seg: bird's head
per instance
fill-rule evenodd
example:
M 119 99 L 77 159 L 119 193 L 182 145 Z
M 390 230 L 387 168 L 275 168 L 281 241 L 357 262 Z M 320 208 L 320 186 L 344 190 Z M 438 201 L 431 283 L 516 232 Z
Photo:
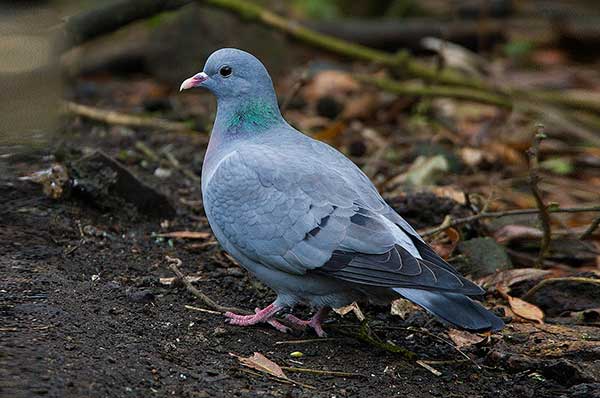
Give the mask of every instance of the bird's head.
M 241 50 L 230 48 L 225 48 L 216 51 L 207 59 L 203 71 L 183 81 L 180 87 L 180 91 L 198 87 L 204 87 L 208 89 L 220 100 L 235 99 L 246 99 L 250 96 L 265 95 L 274 96 L 274 91 L 271 79 L 264 65 L 255 57 L 251 54 Z

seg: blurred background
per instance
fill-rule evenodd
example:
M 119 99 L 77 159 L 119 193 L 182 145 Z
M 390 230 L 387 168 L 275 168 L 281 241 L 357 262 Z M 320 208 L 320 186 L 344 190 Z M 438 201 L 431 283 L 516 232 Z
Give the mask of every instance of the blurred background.
M 339 148 L 360 166 L 393 201 L 404 191 L 424 189 L 466 205 L 465 192 L 473 192 L 497 206 L 536 207 L 536 200 L 528 185 L 532 159 L 526 153 L 537 131 L 545 136 L 535 161 L 545 176 L 540 186 L 548 202 L 568 206 L 597 201 L 600 188 L 600 11 L 597 1 L 456 0 L 298 1 L 171 0 L 91 1 L 39 1 L 4 2 L 1 6 L 0 43 L 0 147 L 6 160 L 20 153 L 42 151 L 49 160 L 65 160 L 100 149 L 128 166 L 140 167 L 159 181 L 182 171 L 193 185 L 201 173 L 203 152 L 215 113 L 215 100 L 201 89 L 179 94 L 179 82 L 202 69 L 205 59 L 216 49 L 228 46 L 245 49 L 258 56 L 272 73 L 286 119 L 302 131 Z M 589 213 L 562 219 L 562 227 L 584 228 L 589 222 Z M 165 152 L 180 160 L 170 163 Z M 443 215 L 437 215 L 433 221 L 442 222 Z

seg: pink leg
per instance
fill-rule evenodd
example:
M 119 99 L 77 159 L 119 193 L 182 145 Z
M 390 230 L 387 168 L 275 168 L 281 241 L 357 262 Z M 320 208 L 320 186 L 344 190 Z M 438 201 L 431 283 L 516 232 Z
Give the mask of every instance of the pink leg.
M 227 312 L 223 315 L 228 318 L 227 322 L 233 325 L 246 326 L 254 325 L 260 323 L 267 323 L 269 324 L 278 330 L 284 333 L 288 332 L 289 328 L 280 323 L 274 318 L 276 313 L 282 309 L 282 307 L 275 306 L 273 303 L 263 309 L 257 308 L 256 307 L 254 315 L 239 315 L 231 312 Z
M 310 320 L 303 320 L 294 316 L 295 315 L 287 314 L 286 319 L 290 324 L 304 330 L 307 326 L 312 328 L 316 333 L 319 337 L 326 337 L 327 335 L 323 329 L 321 323 L 326 317 L 330 309 L 327 307 L 322 307 L 316 312 Z

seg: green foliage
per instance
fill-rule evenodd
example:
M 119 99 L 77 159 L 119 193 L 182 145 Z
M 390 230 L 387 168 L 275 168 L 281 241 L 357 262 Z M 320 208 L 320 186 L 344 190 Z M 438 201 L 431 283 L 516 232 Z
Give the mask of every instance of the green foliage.
M 553 173 L 561 175 L 567 175 L 573 173 L 575 169 L 571 159 L 567 158 L 559 157 L 553 157 L 555 158 L 550 158 L 540 163 L 540 165 L 542 168 L 552 172 Z
M 527 58 L 531 53 L 534 49 L 535 45 L 531 42 L 526 40 L 516 40 L 506 43 L 503 48 L 503 51 L 506 56 L 512 59 L 519 60 L 523 60 Z
M 339 10 L 335 0 L 294 0 L 294 7 L 308 17 L 318 19 L 331 19 L 339 16 Z

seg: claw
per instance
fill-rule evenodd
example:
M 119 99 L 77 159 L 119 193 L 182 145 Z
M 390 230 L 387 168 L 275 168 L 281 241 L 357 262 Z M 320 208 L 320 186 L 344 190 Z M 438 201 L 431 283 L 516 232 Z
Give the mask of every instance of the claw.
M 286 315 L 286 320 L 294 327 L 301 330 L 305 330 L 307 327 L 311 327 L 316 333 L 320 337 L 326 337 L 327 335 L 323 329 L 321 324 L 326 315 L 330 310 L 324 307 L 317 311 L 313 317 L 309 320 L 303 320 L 291 314 Z

